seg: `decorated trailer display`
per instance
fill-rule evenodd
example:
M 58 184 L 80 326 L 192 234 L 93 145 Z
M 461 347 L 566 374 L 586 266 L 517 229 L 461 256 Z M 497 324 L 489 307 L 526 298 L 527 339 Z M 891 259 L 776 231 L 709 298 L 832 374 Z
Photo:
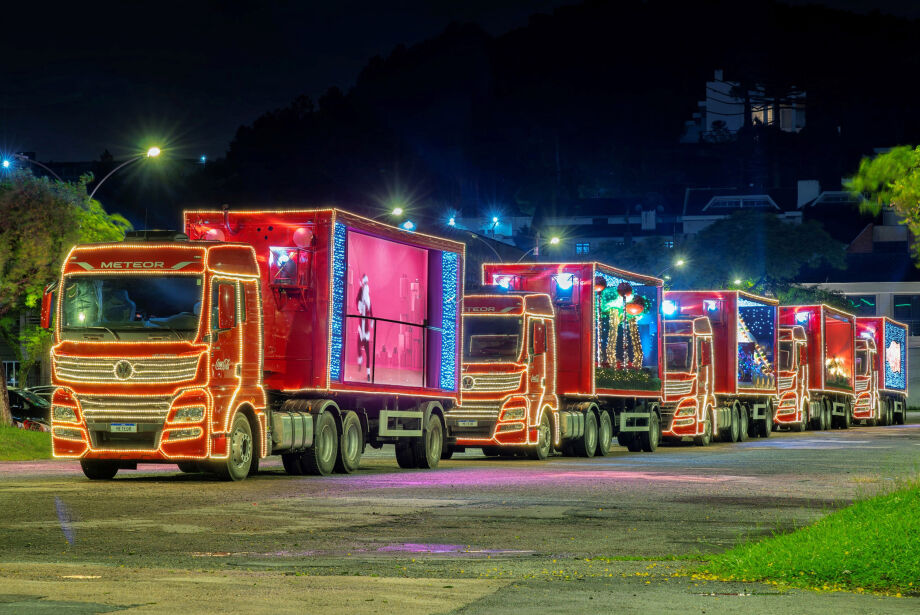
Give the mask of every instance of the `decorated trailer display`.
M 885 317 L 856 317 L 857 342 L 856 355 L 856 398 L 854 418 L 870 424 L 888 425 L 905 423 L 907 410 L 908 378 L 907 325 Z
M 854 316 L 826 305 L 797 305 L 793 306 L 780 306 L 780 325 L 786 327 L 800 326 L 806 335 L 808 410 L 808 420 L 814 429 L 826 429 L 830 427 L 848 428 L 851 424 L 855 392 L 855 376 L 854 371 L 856 356 L 855 350 L 856 328 Z
M 711 384 L 712 403 L 702 401 L 696 405 L 665 403 L 663 434 L 666 438 L 694 437 L 697 444 L 706 445 L 716 434 L 724 441 L 741 441 L 752 435 L 766 437 L 771 433 L 777 392 L 776 356 L 778 324 L 777 301 L 739 291 L 670 291 L 666 293 L 662 310 L 667 323 L 706 318 L 711 326 L 711 352 L 700 342 L 699 353 L 706 364 L 711 361 L 714 378 Z M 681 380 L 681 370 L 669 369 L 665 390 L 688 386 Z M 675 354 L 684 347 L 684 340 L 676 342 L 666 335 L 665 348 Z M 665 361 L 675 363 L 669 355 Z
M 555 383 L 555 391 L 545 390 L 550 402 L 540 402 L 532 413 L 524 434 L 526 446 L 546 446 L 536 439 L 547 427 L 552 435 L 552 446 L 565 453 L 586 456 L 608 453 L 611 437 L 631 450 L 653 451 L 659 444 L 662 387 L 660 306 L 662 281 L 596 263 L 519 263 L 483 265 L 483 281 L 515 296 L 540 295 L 547 299 L 532 299 L 533 311 L 530 318 L 518 318 L 512 330 L 502 334 L 535 345 L 500 370 L 533 371 L 532 359 L 555 348 L 555 354 L 543 364 L 556 370 L 546 376 L 546 383 Z M 449 435 L 454 446 L 483 446 L 488 454 L 497 450 L 490 447 L 512 446 L 497 429 L 513 430 L 499 425 L 493 416 L 504 408 L 510 394 L 526 390 L 518 386 L 501 391 L 478 389 L 476 373 L 500 371 L 498 366 L 482 367 L 473 352 L 463 375 L 472 395 L 464 394 L 462 404 L 448 413 Z M 517 307 L 502 306 L 500 299 L 472 297 L 467 310 L 468 324 L 478 318 L 470 309 L 489 309 L 492 301 L 497 309 L 525 313 L 530 309 L 525 299 L 515 299 Z M 526 328 L 533 319 L 543 320 L 544 326 L 534 323 L 536 337 Z M 550 321 L 546 308 L 536 306 L 545 302 L 553 308 L 554 320 Z M 544 348 L 544 353 L 529 351 Z M 527 385 L 527 391 L 539 392 Z M 542 422 L 545 415 L 550 425 Z
M 260 457 L 279 453 L 289 474 L 354 472 L 366 445 L 393 443 L 401 467 L 435 467 L 442 453 L 445 409 L 458 402 L 463 245 L 435 237 L 410 233 L 335 209 L 289 211 L 186 211 L 186 240 L 153 241 L 145 234 L 122 242 L 74 247 L 64 264 L 55 311 L 52 380 L 58 387 L 53 400 L 53 447 L 55 456 L 79 458 L 89 478 L 106 478 L 139 462 L 172 461 L 187 471 L 206 469 L 238 481 L 256 469 Z M 50 324 L 52 296 L 46 292 L 43 324 Z

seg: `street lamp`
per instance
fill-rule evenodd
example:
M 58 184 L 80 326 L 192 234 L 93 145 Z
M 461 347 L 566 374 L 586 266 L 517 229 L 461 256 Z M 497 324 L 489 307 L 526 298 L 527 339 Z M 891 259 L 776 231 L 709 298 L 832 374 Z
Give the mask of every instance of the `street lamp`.
M 146 153 L 139 154 L 123 162 L 110 171 L 103 179 L 99 181 L 93 189 L 88 198 L 91 200 L 98 189 L 109 177 L 122 168 L 132 163 L 145 158 L 153 158 L 159 156 L 161 152 L 160 148 L 154 146 L 148 149 Z
M 371 220 L 378 220 L 383 217 L 389 215 L 395 216 L 397 217 L 401 216 L 404 212 L 403 208 L 398 206 L 387 212 L 382 213 L 372 217 Z
M 534 247 L 529 250 L 522 255 L 516 262 L 521 262 L 525 258 L 532 253 L 537 257 L 536 261 L 539 261 L 539 245 L 540 241 L 539 234 L 535 238 L 535 243 Z M 550 245 L 558 245 L 561 241 L 558 236 L 552 236 L 547 243 Z
M 660 278 L 667 272 L 676 267 L 679 268 L 683 266 L 686 262 L 683 258 L 678 258 L 672 265 L 667 267 L 655 276 Z
M 7 169 L 9 169 L 11 165 L 10 161 L 6 159 L 5 158 L 2 162 L 2 168 Z

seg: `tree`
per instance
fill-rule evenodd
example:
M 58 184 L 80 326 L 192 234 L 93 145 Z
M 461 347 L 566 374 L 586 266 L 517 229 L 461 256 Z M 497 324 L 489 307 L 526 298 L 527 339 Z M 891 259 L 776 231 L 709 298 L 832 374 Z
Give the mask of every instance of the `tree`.
M 755 293 L 774 296 L 797 277 L 803 268 L 827 265 L 842 269 L 845 265 L 845 246 L 831 237 L 817 221 L 808 221 L 798 224 L 785 223 L 772 213 L 742 210 L 705 228 L 692 239 L 687 248 L 686 265 L 679 274 L 674 273 L 675 285 L 684 288 L 743 288 Z M 741 280 L 737 286 L 734 280 Z
M 10 346 L 20 352 L 25 348 L 24 364 L 36 362 L 36 354 L 47 348 L 48 336 L 34 327 L 19 328 L 19 313 L 35 308 L 40 302 L 45 286 L 59 274 L 61 264 L 69 249 L 76 243 L 122 239 L 130 225 L 121 215 L 106 213 L 99 201 L 88 201 L 86 187 L 93 177 L 88 175 L 75 182 L 59 182 L 33 176 L 29 171 L 18 171 L 5 176 L 0 182 L 0 334 Z M 0 425 L 12 424 L 5 375 L 0 378 Z
M 903 218 L 903 222 L 914 236 L 920 235 L 920 147 L 900 146 L 871 158 L 862 158 L 857 174 L 845 182 L 847 189 L 862 199 L 860 209 L 878 216 L 883 206 L 889 206 Z M 916 262 L 920 263 L 920 246 L 913 242 L 912 248 Z

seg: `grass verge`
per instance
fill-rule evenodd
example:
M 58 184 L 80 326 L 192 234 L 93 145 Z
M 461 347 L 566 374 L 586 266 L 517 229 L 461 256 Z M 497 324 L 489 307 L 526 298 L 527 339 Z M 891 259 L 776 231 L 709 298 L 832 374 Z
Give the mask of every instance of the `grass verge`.
M 893 492 L 866 499 L 826 516 L 811 526 L 754 543 L 745 544 L 713 557 L 696 573 L 705 577 L 732 580 L 777 582 L 791 586 L 812 589 L 883 593 L 893 595 L 920 595 L 920 483 L 915 482 Z
M 51 458 L 51 435 L 45 432 L 31 431 L 11 427 L 1 426 L 0 431 L 0 461 L 18 461 Z

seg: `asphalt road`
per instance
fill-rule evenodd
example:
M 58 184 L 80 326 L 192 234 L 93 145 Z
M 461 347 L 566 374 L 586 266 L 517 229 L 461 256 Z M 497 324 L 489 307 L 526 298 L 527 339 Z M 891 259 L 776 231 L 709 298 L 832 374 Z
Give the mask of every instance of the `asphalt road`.
M 196 613 L 200 612 L 509 613 L 529 610 L 551 613 L 619 612 L 632 613 L 918 613 L 920 599 L 782 590 L 761 584 L 706 582 L 677 574 L 679 569 L 742 541 L 807 524 L 860 496 L 885 490 L 920 474 L 920 415 L 912 415 L 910 425 L 795 434 L 782 433 L 740 444 L 666 447 L 651 455 L 615 448 L 612 457 L 589 459 L 555 457 L 545 461 L 487 459 L 472 451 L 445 462 L 438 471 L 400 471 L 390 450 L 369 451 L 358 474 L 320 478 L 286 476 L 276 459 L 264 465 L 260 475 L 234 485 L 178 472 L 174 466 L 143 466 L 139 472 L 122 471 L 113 482 L 88 482 L 73 461 L 0 462 L 0 613 Z

